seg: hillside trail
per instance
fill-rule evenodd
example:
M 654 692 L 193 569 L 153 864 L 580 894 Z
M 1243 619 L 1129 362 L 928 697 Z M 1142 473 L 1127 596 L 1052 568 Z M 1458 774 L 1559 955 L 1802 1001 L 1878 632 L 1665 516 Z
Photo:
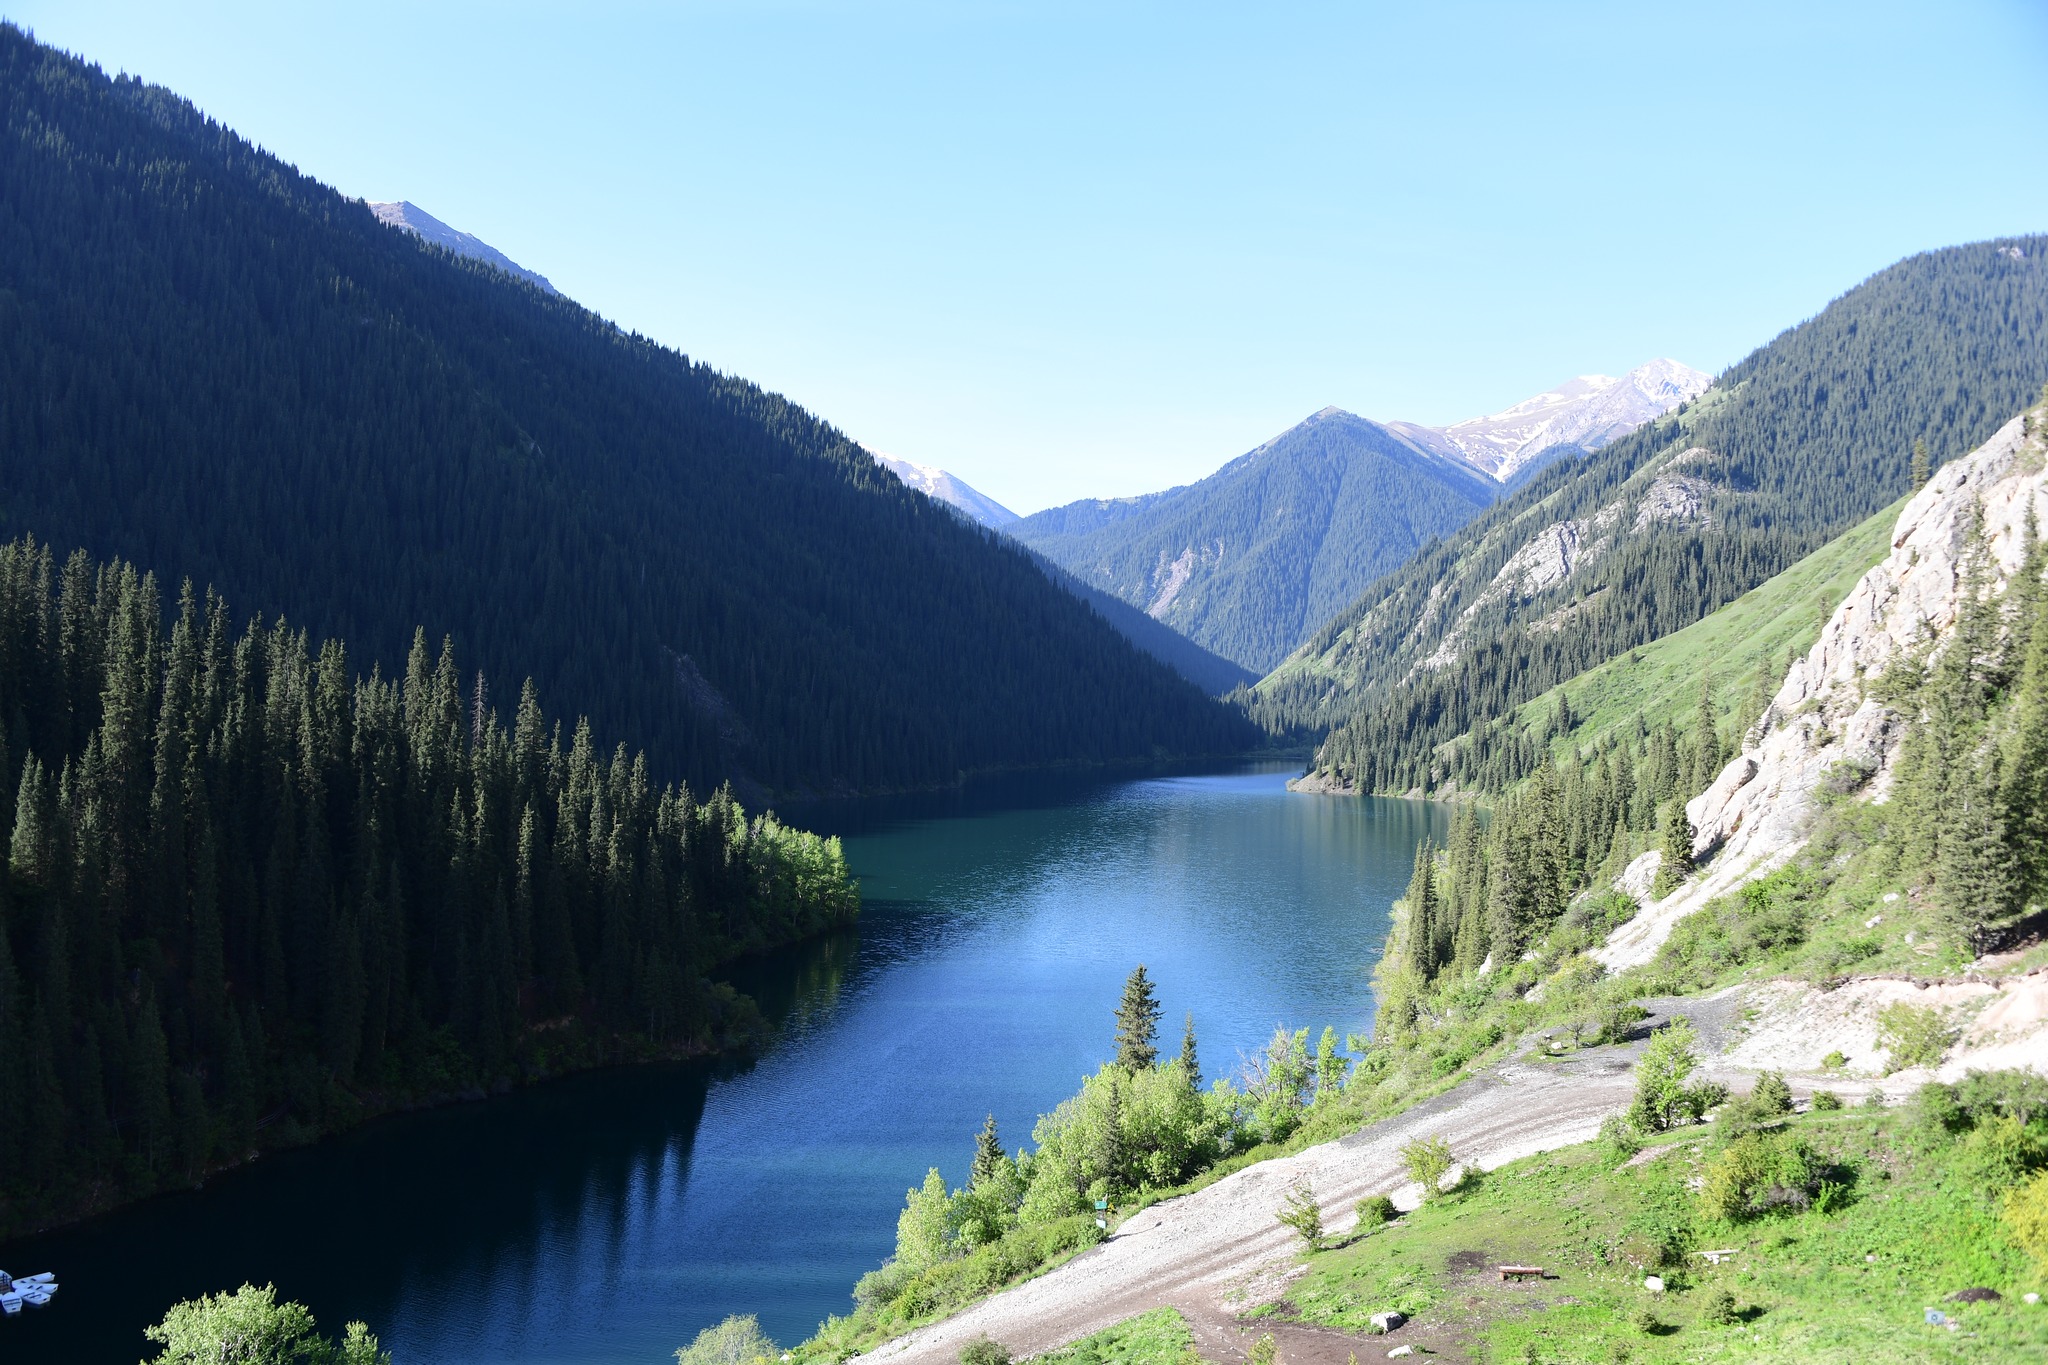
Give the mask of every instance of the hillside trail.
M 1365 1195 L 1390 1192 L 1401 1207 L 1413 1207 L 1421 1191 L 1405 1174 L 1398 1150 L 1414 1138 L 1443 1136 L 1460 1162 L 1487 1170 L 1524 1156 L 1592 1139 L 1603 1118 L 1624 1108 L 1633 1094 L 1633 1064 L 1651 1027 L 1684 1015 L 1700 1030 L 1707 1071 L 1727 1083 L 1742 1078 L 1712 1062 L 1729 1042 L 1740 997 L 1724 992 L 1704 998 L 1643 1001 L 1652 1014 L 1629 1043 L 1598 1047 L 1559 1060 L 1503 1062 L 1394 1117 L 1300 1153 L 1247 1167 L 1198 1192 L 1162 1202 L 1131 1217 L 1106 1242 L 1056 1269 L 877 1348 L 860 1359 L 892 1365 L 953 1365 L 963 1344 L 985 1333 L 1022 1358 L 1061 1346 L 1159 1306 L 1174 1306 L 1188 1319 L 1203 1358 L 1218 1362 L 1241 1361 L 1260 1334 L 1272 1332 L 1285 1365 L 1339 1365 L 1382 1358 L 1391 1347 L 1410 1343 L 1451 1361 L 1466 1358 L 1463 1342 L 1412 1323 L 1385 1337 L 1352 1334 L 1240 1317 L 1248 1309 L 1283 1296 L 1286 1284 L 1300 1272 L 1295 1237 L 1274 1218 L 1290 1185 L 1304 1175 L 1311 1181 L 1331 1234 L 1342 1239 L 1355 1225 L 1354 1204 Z

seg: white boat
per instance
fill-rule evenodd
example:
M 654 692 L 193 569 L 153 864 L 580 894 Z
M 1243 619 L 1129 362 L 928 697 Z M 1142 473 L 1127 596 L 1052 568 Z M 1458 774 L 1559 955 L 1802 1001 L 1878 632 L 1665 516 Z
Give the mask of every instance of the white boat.
M 23 1291 L 21 1297 L 25 1303 L 38 1306 L 48 1302 L 52 1295 L 50 1289 L 46 1287 L 38 1287 Z
M 45 1284 L 54 1286 L 54 1274 L 50 1272 L 45 1272 L 34 1275 L 21 1277 L 14 1282 L 18 1285 Z
M 9 1315 L 17 1314 L 21 1311 L 22 1303 L 22 1297 L 18 1292 L 9 1291 L 0 1294 L 0 1310 Z

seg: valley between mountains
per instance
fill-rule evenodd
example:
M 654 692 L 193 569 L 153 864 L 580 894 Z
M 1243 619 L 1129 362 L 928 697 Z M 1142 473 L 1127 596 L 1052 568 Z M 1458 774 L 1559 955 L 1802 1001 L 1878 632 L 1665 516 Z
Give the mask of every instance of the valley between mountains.
M 1192 483 L 1017 512 L 939 466 L 871 449 L 830 416 L 583 305 L 573 259 L 521 262 L 407 199 L 357 199 L 156 85 L 0 26 L 0 1136 L 0 1260 L 60 1281 L 0 1279 L 0 1357 L 285 1365 L 678 1364 L 1247 1365 L 1396 1358 L 1582 1362 L 2039 1359 L 2048 1349 L 2048 480 L 2048 234 L 1941 244 L 1834 281 L 1714 375 L 1662 357 L 1438 425 L 1322 407 L 1248 450 L 1190 451 Z

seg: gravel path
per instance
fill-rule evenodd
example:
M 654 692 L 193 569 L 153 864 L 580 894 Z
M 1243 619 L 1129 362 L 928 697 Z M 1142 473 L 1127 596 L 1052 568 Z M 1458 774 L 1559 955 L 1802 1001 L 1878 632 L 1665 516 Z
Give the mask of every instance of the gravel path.
M 1108 1241 L 1063 1266 L 878 1348 L 862 1360 L 904 1365 L 952 1365 L 963 1343 L 985 1333 L 1021 1356 L 1050 1350 L 1163 1304 L 1179 1308 L 1195 1329 L 1197 1347 L 1208 1360 L 1241 1360 L 1256 1331 L 1274 1330 L 1289 1365 L 1345 1365 L 1355 1351 L 1362 1361 L 1411 1336 L 1376 1342 L 1321 1330 L 1240 1324 L 1242 1309 L 1275 1298 L 1297 1270 L 1294 1237 L 1273 1218 L 1289 1185 L 1302 1174 L 1312 1180 L 1330 1232 L 1341 1236 L 1354 1226 L 1353 1204 L 1368 1193 L 1391 1193 L 1402 1207 L 1413 1207 L 1420 1190 L 1404 1174 L 1397 1150 L 1414 1137 L 1444 1135 L 1458 1159 L 1487 1169 L 1533 1153 L 1591 1139 L 1605 1116 L 1627 1106 L 1641 1034 L 1633 1044 L 1589 1050 L 1561 1062 L 1504 1062 L 1413 1108 L 1337 1141 L 1246 1168 L 1197 1193 L 1163 1202 L 1129 1219 Z M 1703 999 L 1647 1001 L 1655 1023 L 1681 1013 L 1693 1018 L 1711 1052 L 1723 1045 L 1739 1002 L 1727 993 Z M 1449 1342 L 1430 1344 L 1452 1358 L 1462 1354 Z

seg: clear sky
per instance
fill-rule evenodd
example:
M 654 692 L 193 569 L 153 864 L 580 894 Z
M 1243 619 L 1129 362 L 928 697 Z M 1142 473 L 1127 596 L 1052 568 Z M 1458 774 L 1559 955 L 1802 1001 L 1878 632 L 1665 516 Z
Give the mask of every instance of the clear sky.
M 2039 0 L 1872 3 L 1401 4 L 717 3 L 164 3 L 160 0 L 0 0 L 0 9 L 47 41 L 174 88 L 254 140 L 353 196 L 407 199 L 487 241 L 608 317 L 800 400 L 872 448 L 946 468 L 1017 510 L 1186 483 L 1326 404 L 1437 424 L 1497 409 L 1579 372 L 1619 372 L 1658 354 L 1717 371 L 1894 258 L 1959 241 L 2048 229 L 2048 5 Z

